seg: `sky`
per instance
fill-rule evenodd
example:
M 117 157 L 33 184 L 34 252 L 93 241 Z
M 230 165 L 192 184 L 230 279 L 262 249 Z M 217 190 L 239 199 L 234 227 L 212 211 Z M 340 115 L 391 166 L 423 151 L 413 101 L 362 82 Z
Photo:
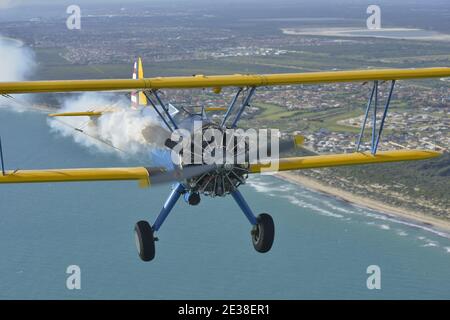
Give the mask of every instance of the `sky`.
M 311 16 L 318 17 L 340 17 L 353 18 L 352 11 L 346 9 L 358 7 L 362 10 L 369 5 L 377 4 L 383 7 L 384 20 L 394 25 L 399 21 L 408 27 L 412 26 L 437 28 L 442 32 L 447 32 L 446 27 L 441 26 L 448 26 L 448 16 L 450 9 L 450 0 L 320 0 L 131 0 L 127 1 L 119 0 L 0 0 L 0 22 L 15 21 L 24 21 L 34 18 L 52 19 L 57 18 L 63 19 L 67 16 L 65 9 L 70 5 L 75 4 L 80 6 L 83 14 L 96 13 L 103 8 L 109 13 L 118 11 L 121 7 L 130 8 L 135 4 L 138 9 L 144 6 L 148 9 L 154 6 L 162 10 L 175 8 L 179 10 L 189 9 L 207 11 L 212 11 L 216 14 L 226 16 L 243 16 L 270 15 L 274 17 L 280 17 L 280 15 L 295 15 L 299 17 Z M 417 12 L 420 8 L 424 15 L 418 15 L 410 19 L 406 15 L 408 10 Z M 27 8 L 32 5 L 33 9 Z
M 211 0 L 133 0 L 124 2 L 123 0 L 0 0 L 0 8 L 5 8 L 15 6 L 27 5 L 58 4 L 64 3 L 71 4 L 83 4 L 120 3 L 134 3 L 138 2 L 147 3 L 173 3 L 180 2 L 189 4 L 190 3 L 211 3 Z M 407 4 L 418 3 L 425 3 L 421 0 L 344 0 L 277 0 L 276 3 L 306 3 L 312 4 L 320 2 L 325 2 L 334 4 L 345 3 L 361 4 L 362 3 L 374 4 L 387 3 L 403 3 Z M 251 2 L 260 3 L 262 2 L 273 3 L 273 0 L 222 0 L 222 2 Z M 449 0 L 429 0 L 426 2 L 430 4 L 435 3 L 445 3 Z

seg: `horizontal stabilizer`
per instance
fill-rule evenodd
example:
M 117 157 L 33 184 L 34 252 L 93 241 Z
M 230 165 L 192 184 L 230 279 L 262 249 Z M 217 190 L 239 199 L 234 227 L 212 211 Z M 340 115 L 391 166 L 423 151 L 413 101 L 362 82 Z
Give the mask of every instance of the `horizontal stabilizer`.
M 72 112 L 60 113 L 56 113 L 48 114 L 49 117 L 68 117 L 87 116 L 91 116 L 89 117 L 96 116 L 100 116 L 105 112 L 101 111 L 88 111 L 84 112 Z
M 218 111 L 225 111 L 228 109 L 225 107 L 207 107 L 206 106 L 205 111 L 209 112 Z

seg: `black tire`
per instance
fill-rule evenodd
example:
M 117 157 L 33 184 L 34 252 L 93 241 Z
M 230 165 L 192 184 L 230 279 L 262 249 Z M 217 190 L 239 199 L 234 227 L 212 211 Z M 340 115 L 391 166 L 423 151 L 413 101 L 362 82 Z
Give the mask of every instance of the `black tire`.
M 258 223 L 253 228 L 252 233 L 252 239 L 253 245 L 256 251 L 263 253 L 268 252 L 271 248 L 273 244 L 275 233 L 275 228 L 274 223 L 272 218 L 269 214 L 263 213 L 258 215 L 257 219 Z
M 135 238 L 136 244 L 140 258 L 144 261 L 151 261 L 155 256 L 155 241 L 152 228 L 147 221 L 138 221 L 135 226 Z

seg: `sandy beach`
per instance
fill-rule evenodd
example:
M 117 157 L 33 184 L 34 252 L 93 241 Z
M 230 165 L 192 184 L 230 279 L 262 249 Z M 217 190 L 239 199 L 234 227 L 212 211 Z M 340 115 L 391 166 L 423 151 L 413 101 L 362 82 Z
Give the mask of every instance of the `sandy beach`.
M 355 195 L 349 192 L 333 187 L 325 185 L 311 178 L 296 174 L 287 172 L 278 172 L 274 176 L 305 187 L 311 190 L 321 192 L 355 204 L 355 205 L 372 209 L 379 211 L 389 216 L 396 217 L 416 222 L 444 231 L 449 232 L 450 230 L 450 222 L 407 209 L 396 207 L 377 201 L 367 198 Z

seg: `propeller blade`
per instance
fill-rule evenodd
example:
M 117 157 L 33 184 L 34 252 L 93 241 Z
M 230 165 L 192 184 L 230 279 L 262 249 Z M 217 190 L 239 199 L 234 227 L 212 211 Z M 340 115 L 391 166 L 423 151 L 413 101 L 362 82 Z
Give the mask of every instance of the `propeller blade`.
M 194 165 L 186 166 L 181 168 L 177 167 L 173 170 L 167 170 L 163 168 L 147 168 L 151 184 L 156 184 L 172 182 L 177 181 L 183 181 L 203 174 L 215 170 L 218 165 L 212 164 L 210 165 Z

